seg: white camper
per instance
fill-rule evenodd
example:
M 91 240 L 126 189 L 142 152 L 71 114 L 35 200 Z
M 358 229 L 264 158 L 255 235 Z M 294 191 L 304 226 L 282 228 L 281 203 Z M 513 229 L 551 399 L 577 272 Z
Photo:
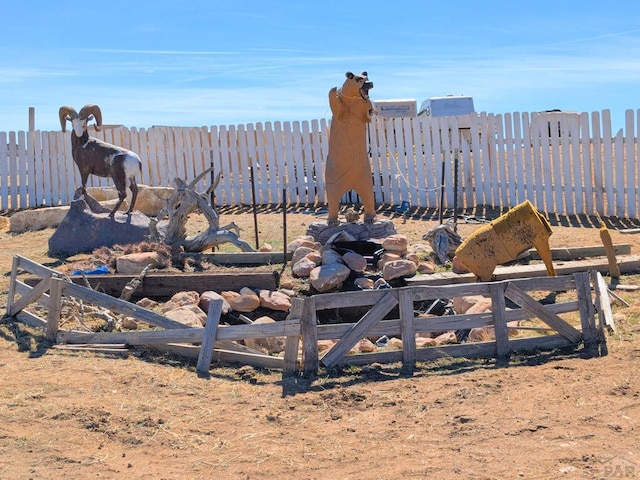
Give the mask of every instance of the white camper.
M 417 114 L 417 101 L 414 99 L 398 99 L 396 100 L 377 100 L 373 102 L 375 110 L 377 111 L 378 115 L 385 117 L 415 117 Z
M 423 115 L 437 117 L 454 116 L 457 118 L 459 129 L 470 129 L 470 119 L 469 114 L 475 113 L 472 96 L 460 96 L 448 95 L 440 97 L 431 97 L 423 102 L 418 115 Z

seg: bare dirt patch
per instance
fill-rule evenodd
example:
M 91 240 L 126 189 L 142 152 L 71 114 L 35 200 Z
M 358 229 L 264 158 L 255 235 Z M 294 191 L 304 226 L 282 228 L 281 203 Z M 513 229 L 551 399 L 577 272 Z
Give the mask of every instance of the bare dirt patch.
M 640 303 L 637 292 L 617 292 L 630 306 L 614 303 L 618 332 L 608 337 L 608 356 L 586 359 L 579 350 L 513 357 L 507 367 L 497 367 L 494 362 L 461 359 L 419 364 L 412 377 L 405 377 L 398 364 L 333 371 L 283 385 L 280 373 L 235 366 L 215 366 L 209 379 L 197 378 L 194 363 L 141 350 L 122 354 L 103 354 L 52 349 L 41 333 L 7 318 L 0 323 L 0 451 L 0 479 L 112 478 L 159 479 L 235 478 L 357 479 L 640 478 Z M 86 257 L 64 259 L 47 257 L 47 242 L 52 229 L 18 235 L 0 232 L 2 301 L 5 305 L 12 257 L 17 253 L 57 269 Z M 551 247 L 600 245 L 598 222 L 593 218 L 552 218 Z M 258 215 L 259 241 L 282 248 L 282 212 L 263 208 Z M 397 229 L 415 243 L 439 220 L 433 212 L 419 212 L 409 219 L 393 218 Z M 303 233 L 310 222 L 323 219 L 316 208 L 291 208 L 287 215 L 287 238 Z M 248 209 L 222 209 L 223 221 L 235 221 L 243 228 L 242 237 L 253 244 L 253 219 Z M 637 227 L 636 223 L 607 219 L 614 243 L 632 243 L 632 254 L 640 253 L 640 235 L 623 235 L 615 229 Z M 465 237 L 479 225 L 461 220 L 457 231 Z M 621 283 L 640 284 L 640 275 L 625 275 Z

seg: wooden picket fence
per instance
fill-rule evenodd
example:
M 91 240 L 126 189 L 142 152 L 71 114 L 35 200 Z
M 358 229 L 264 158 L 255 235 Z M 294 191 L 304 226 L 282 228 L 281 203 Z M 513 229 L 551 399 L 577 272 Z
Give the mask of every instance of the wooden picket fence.
M 405 368 L 413 368 L 417 361 L 428 361 L 446 357 L 481 357 L 505 360 L 515 351 L 547 350 L 583 344 L 587 352 L 594 355 L 606 353 L 605 328 L 614 329 L 606 283 L 599 272 L 581 272 L 565 276 L 516 279 L 494 282 L 436 286 L 412 286 L 392 289 L 324 294 L 293 299 L 289 319 L 271 324 L 220 326 L 221 301 L 210 306 L 205 328 L 191 328 L 137 305 L 71 282 L 59 273 L 23 257 L 15 256 L 13 265 L 6 314 L 45 331 L 50 341 L 69 346 L 104 348 L 148 346 L 198 359 L 197 372 L 207 374 L 212 360 L 237 362 L 268 368 L 280 368 L 285 376 L 301 372 L 316 373 L 320 367 L 402 362 Z M 64 298 L 72 299 L 135 318 L 160 329 L 123 332 L 86 332 L 61 329 L 60 322 Z M 492 299 L 492 312 L 438 316 L 415 314 L 414 303 L 470 295 L 482 295 Z M 478 327 L 493 327 L 496 340 L 421 348 L 416 348 L 416 333 L 471 329 Z M 350 355 L 351 348 L 362 338 L 379 337 L 383 335 L 401 337 L 402 349 Z M 275 336 L 286 337 L 284 357 L 269 356 L 240 344 L 238 340 Z M 366 313 L 355 323 L 321 324 L 317 319 L 319 310 L 364 307 Z M 572 294 L 568 299 L 557 303 L 543 304 L 531 295 L 530 291 Z M 542 326 L 508 327 L 508 323 L 532 318 L 540 319 Z M 18 275 L 23 270 L 38 276 L 40 281 L 32 286 L 19 280 Z M 320 357 L 318 340 L 336 339 L 338 341 Z M 578 311 L 579 326 L 559 315 Z M 509 331 L 514 328 L 530 334 L 510 339 Z M 507 308 L 507 300 L 514 302 L 520 308 Z
M 399 205 L 406 201 L 411 207 L 462 209 L 483 205 L 506 209 L 528 198 L 541 211 L 567 215 L 580 214 L 637 218 L 639 210 L 638 163 L 639 158 L 637 140 L 640 130 L 640 111 L 626 110 L 625 127 L 614 135 L 611 130 L 610 111 L 590 113 L 539 113 L 473 114 L 469 131 L 459 131 L 454 117 L 375 118 L 368 128 L 368 140 L 376 203 L 387 205 Z M 276 122 L 195 128 L 163 127 L 142 128 L 106 127 L 92 135 L 139 152 L 144 164 L 141 183 L 152 186 L 172 186 L 174 177 L 190 180 L 210 166 L 223 175 L 215 196 L 216 205 L 252 205 L 254 190 L 256 204 L 325 204 L 324 171 L 328 148 L 329 122 L 323 119 L 300 122 Z M 79 183 L 79 176 L 71 157 L 69 132 L 21 131 L 0 133 L 0 211 L 69 204 Z M 111 180 L 91 178 L 91 186 L 110 186 Z M 357 202 L 356 195 L 347 194 L 343 202 Z

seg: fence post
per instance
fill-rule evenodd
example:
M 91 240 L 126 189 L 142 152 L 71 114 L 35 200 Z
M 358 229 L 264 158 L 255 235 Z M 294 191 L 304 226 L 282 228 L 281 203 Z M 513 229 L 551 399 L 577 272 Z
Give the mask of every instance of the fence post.
M 298 335 L 289 335 L 286 338 L 283 373 L 283 377 L 292 376 L 297 373 L 297 363 L 300 334 L 300 330 L 298 330 Z M 301 320 L 304 314 L 304 301 L 298 298 L 292 298 L 290 311 L 287 320 L 298 320 L 301 324 Z
M 16 284 L 18 272 L 19 264 L 19 258 L 21 258 L 17 255 L 13 257 L 12 266 L 12 270 L 10 280 L 9 288 L 7 298 L 7 302 L 6 315 L 10 316 L 13 309 L 14 298 L 16 290 Z
M 64 283 L 64 280 L 56 278 L 51 278 L 51 283 L 49 293 L 49 308 L 47 318 L 47 331 L 46 336 L 49 341 L 55 342 L 57 335 L 62 306 L 61 305 L 62 292 Z
M 303 314 L 301 320 L 301 334 L 303 338 L 303 370 L 305 375 L 315 375 L 319 369 L 318 347 L 317 343 L 318 339 L 317 326 L 317 314 L 315 306 L 315 298 L 312 296 L 304 299 Z
M 416 350 L 415 331 L 412 292 L 411 288 L 404 288 L 399 290 L 399 306 L 401 333 L 403 348 L 403 368 L 413 370 L 415 366 L 416 356 Z
M 510 348 L 508 336 L 508 332 L 506 318 L 505 287 L 504 283 L 495 282 L 490 285 L 490 289 L 492 302 L 492 312 L 494 323 L 494 327 L 496 342 L 496 357 L 498 362 L 507 360 L 510 355 Z
M 598 341 L 598 334 L 595 322 L 594 307 L 592 299 L 590 277 L 590 273 L 586 272 L 580 272 L 573 275 L 576 287 L 580 316 L 584 346 L 586 351 L 592 353 L 597 349 Z
M 208 309 L 207 320 L 196 368 L 197 373 L 200 375 L 204 375 L 208 374 L 212 358 L 217 331 L 222 310 L 223 302 L 220 298 L 216 300 L 212 300 Z
M 598 313 L 598 323 L 597 328 L 598 334 L 603 345 L 605 344 L 605 340 L 604 331 L 606 327 L 609 332 L 615 332 L 615 323 L 612 315 L 610 299 L 609 298 L 608 288 L 600 272 L 594 269 L 591 274 L 596 296 L 596 309 Z

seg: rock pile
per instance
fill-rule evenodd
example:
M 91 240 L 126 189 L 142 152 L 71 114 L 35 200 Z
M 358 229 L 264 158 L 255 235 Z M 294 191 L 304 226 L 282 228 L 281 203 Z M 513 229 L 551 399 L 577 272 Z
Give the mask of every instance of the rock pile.
M 347 249 L 341 253 L 334 246 L 338 244 L 343 245 L 358 241 L 346 232 L 340 232 L 322 245 L 311 236 L 298 237 L 287 245 L 287 252 L 292 254 L 292 274 L 299 278 L 308 279 L 311 286 L 319 293 L 342 289 L 349 278 L 356 289 L 369 289 L 387 287 L 390 281 L 411 277 L 418 273 L 433 273 L 434 266 L 425 254 L 431 251 L 429 247 L 421 244 L 409 246 L 406 235 L 394 234 L 379 241 L 380 251 L 371 259 L 356 251 Z
M 217 292 L 207 291 L 200 294 L 194 291 L 177 292 L 168 302 L 158 303 L 147 298 L 141 299 L 137 304 L 162 314 L 169 318 L 194 328 L 202 328 L 206 325 L 208 307 L 212 300 L 223 300 L 221 327 L 225 326 L 224 316 L 238 314 L 242 321 L 249 323 L 274 323 L 283 317 L 279 313 L 288 312 L 291 305 L 291 296 L 282 291 L 256 290 L 245 287 L 238 292 L 232 291 Z M 458 336 L 461 332 L 416 332 L 415 341 L 418 348 L 458 343 L 462 341 L 471 342 L 495 340 L 495 335 L 492 327 L 473 328 L 463 333 L 463 337 Z M 454 314 L 491 312 L 491 299 L 481 296 L 465 296 L 451 299 L 448 306 Z M 383 350 L 402 350 L 402 342 L 401 338 L 383 336 L 379 338 L 363 338 L 351 349 L 350 354 L 366 353 Z M 246 346 L 269 355 L 283 355 L 285 346 L 285 337 L 271 337 L 243 341 Z M 116 327 L 122 329 L 138 329 L 136 321 L 125 316 Z M 323 352 L 333 347 L 338 340 L 319 340 L 318 351 Z M 255 319 L 252 321 L 242 314 L 253 312 Z M 519 322 L 511 322 L 508 327 L 516 328 Z M 420 316 L 433 316 L 441 313 L 424 313 Z M 336 265 L 347 266 L 330 262 L 329 266 Z M 331 252 L 328 256 L 336 259 Z
M 248 323 L 272 323 L 282 318 L 282 312 L 289 312 L 291 305 L 291 297 L 284 292 L 267 290 L 255 290 L 245 287 L 238 292 L 232 291 L 224 291 L 220 293 L 212 291 L 206 291 L 201 294 L 195 291 L 184 291 L 176 293 L 166 302 L 160 303 L 145 297 L 138 301 L 137 305 L 161 314 L 173 320 L 194 328 L 203 328 L 206 324 L 207 314 L 211 300 L 223 300 L 221 327 L 230 324 L 223 319 L 227 315 L 235 313 L 242 316 L 242 320 Z M 284 353 L 285 337 L 274 337 L 243 342 L 248 346 L 269 355 Z M 130 317 L 125 317 L 115 326 L 119 329 L 136 330 L 138 326 L 136 320 Z M 252 321 L 242 314 L 253 312 L 256 319 Z
M 435 256 L 433 246 L 422 244 L 409 245 L 406 236 L 399 234 L 392 235 L 373 243 L 377 249 L 374 256 L 341 247 L 359 242 L 342 231 L 323 245 L 308 236 L 298 237 L 287 245 L 287 252 L 292 254 L 291 270 L 294 277 L 306 279 L 317 293 L 351 289 L 363 289 L 390 288 L 390 283 L 421 273 L 434 273 L 433 260 Z M 291 306 L 291 297 L 296 293 L 285 291 L 258 290 L 246 287 L 237 291 L 207 292 L 178 292 L 168 302 L 158 304 L 148 299 L 141 300 L 137 303 L 191 327 L 202 328 L 206 322 L 210 301 L 219 299 L 223 301 L 221 327 L 228 321 L 254 323 L 269 323 L 284 319 Z M 487 327 L 458 332 L 417 332 L 415 339 L 417 348 L 455 343 L 492 340 L 495 336 L 492 327 Z M 481 296 L 467 296 L 442 301 L 447 303 L 448 313 L 478 313 L 491 311 L 491 300 Z M 363 338 L 352 348 L 351 353 L 364 353 L 387 349 L 402 349 L 402 339 L 385 335 L 379 338 Z M 284 351 L 285 337 L 258 339 L 244 342 L 246 346 L 270 355 L 282 355 Z M 118 270 L 128 262 L 138 268 L 149 263 L 154 258 L 124 258 L 119 265 Z M 330 349 L 337 340 L 321 340 L 318 344 L 319 352 Z M 120 328 L 135 329 L 136 323 L 123 318 Z M 448 314 L 442 312 L 420 314 L 426 316 Z

